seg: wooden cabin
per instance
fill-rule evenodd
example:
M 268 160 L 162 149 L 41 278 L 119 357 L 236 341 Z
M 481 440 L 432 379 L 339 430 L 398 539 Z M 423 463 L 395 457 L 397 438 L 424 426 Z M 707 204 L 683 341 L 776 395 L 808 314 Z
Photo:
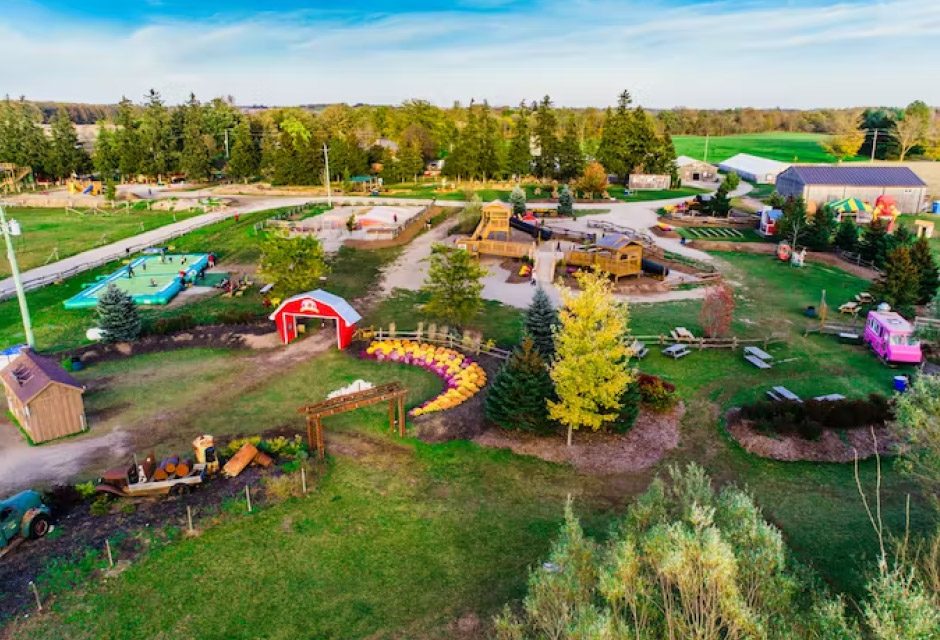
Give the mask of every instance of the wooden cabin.
M 11 413 L 33 443 L 39 443 L 85 431 L 87 426 L 83 402 L 84 386 L 52 360 L 26 349 L 12 363 L 0 372 L 0 378 L 5 388 L 7 403 Z
M 535 243 L 531 241 L 523 242 L 513 242 L 512 237 L 512 229 L 511 224 L 512 210 L 511 206 L 501 201 L 497 200 L 483 206 L 479 225 L 470 237 L 458 240 L 456 245 L 468 251 L 475 256 L 486 255 L 515 258 L 526 256 L 534 258 Z
M 604 237 L 588 247 L 566 252 L 564 257 L 566 264 L 578 267 L 596 267 L 611 275 L 617 280 L 625 276 L 638 276 L 642 273 L 643 245 L 637 241 L 621 234 L 612 234 Z

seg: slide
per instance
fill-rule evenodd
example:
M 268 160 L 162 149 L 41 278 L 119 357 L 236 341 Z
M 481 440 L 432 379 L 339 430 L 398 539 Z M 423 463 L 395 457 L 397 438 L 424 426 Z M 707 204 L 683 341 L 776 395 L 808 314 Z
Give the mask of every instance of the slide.
M 550 240 L 552 236 L 551 229 L 541 228 L 525 222 L 513 216 L 510 219 L 510 226 L 526 233 L 534 237 L 538 237 L 542 240 Z
M 94 186 L 93 184 L 89 184 L 82 192 L 83 195 L 87 195 L 91 194 L 92 190 L 93 190 Z
M 641 270 L 650 275 L 664 277 L 668 276 L 669 272 L 669 268 L 659 263 L 646 259 L 641 260 Z

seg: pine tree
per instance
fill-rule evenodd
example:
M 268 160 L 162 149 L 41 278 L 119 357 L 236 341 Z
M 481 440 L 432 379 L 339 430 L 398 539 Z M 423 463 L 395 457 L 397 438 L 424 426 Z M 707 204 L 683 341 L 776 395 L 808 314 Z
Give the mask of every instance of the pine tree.
M 566 126 L 564 135 L 558 146 L 558 176 L 561 181 L 570 181 L 580 176 L 584 168 L 584 155 L 581 149 L 581 143 L 576 121 L 572 117 Z
M 419 174 L 423 173 L 424 164 L 420 149 L 416 142 L 405 146 L 401 151 L 398 160 L 400 167 L 401 179 L 404 181 L 414 180 Z
M 526 209 L 526 195 L 524 190 L 521 186 L 517 184 L 510 193 L 510 203 L 512 207 L 513 214 L 518 215 L 525 215 Z
M 731 206 L 730 198 L 728 194 L 728 186 L 723 182 L 707 202 L 707 211 L 710 216 L 717 217 L 726 217 L 730 214 Z
M 534 137 L 540 152 L 535 159 L 535 174 L 540 178 L 549 178 L 555 177 L 558 154 L 558 141 L 556 135 L 557 122 L 555 113 L 553 109 L 550 97 L 546 95 L 536 109 L 535 118 Z
M 260 149 L 252 134 L 250 122 L 246 116 L 237 126 L 231 150 L 231 156 L 227 166 L 228 176 L 236 179 L 247 180 L 259 174 L 261 157 Z
M 926 304 L 934 298 L 940 285 L 940 271 L 932 252 L 929 243 L 925 237 L 920 237 L 914 243 L 911 249 L 911 257 L 917 269 L 919 276 L 918 297 L 917 304 Z
M 881 220 L 876 218 L 871 223 L 865 231 L 860 246 L 860 254 L 863 259 L 873 263 L 879 268 L 884 265 L 888 254 L 891 250 L 893 245 L 893 241 L 889 234 L 886 226 Z
M 142 150 L 137 128 L 136 115 L 134 107 L 130 100 L 124 97 L 119 104 L 116 119 L 117 129 L 115 135 L 115 149 L 118 160 L 118 169 L 123 177 L 132 178 L 142 172 Z
M 62 179 L 84 171 L 89 163 L 89 159 L 79 142 L 75 129 L 64 106 L 60 106 L 51 124 L 51 137 L 49 161 L 50 173 L 57 179 Z
M 507 163 L 507 170 L 519 179 L 531 173 L 532 160 L 530 142 L 530 133 L 528 121 L 528 110 L 523 103 L 520 107 L 514 135 L 510 142 Z
M 128 342 L 136 340 L 141 332 L 141 321 L 138 310 L 129 293 L 117 288 L 112 282 L 99 298 L 97 309 L 99 324 L 106 342 Z
M 806 242 L 809 249 L 815 251 L 828 251 L 832 243 L 832 236 L 837 224 L 835 216 L 830 207 L 822 207 L 816 211 L 811 222 L 807 235 Z
M 544 289 L 540 285 L 536 290 L 532 302 L 524 313 L 523 327 L 525 335 L 532 340 L 535 348 L 546 362 L 551 362 L 555 355 L 555 340 L 554 336 L 555 330 L 559 323 L 558 313 Z
M 158 179 L 172 171 L 174 167 L 174 151 L 172 140 L 171 116 L 160 95 L 157 91 L 151 89 L 147 96 L 137 134 L 140 146 L 140 172 L 154 179 Z M 191 102 L 196 99 L 191 95 Z
M 495 377 L 485 401 L 485 414 L 487 419 L 505 429 L 518 429 L 543 434 L 551 433 L 556 428 L 548 416 L 547 400 L 553 398 L 553 385 L 548 369 L 530 338 L 526 337 Z
M 634 168 L 627 156 L 627 141 L 631 134 L 631 112 L 630 107 L 632 99 L 628 91 L 623 91 L 619 97 L 616 111 L 607 108 L 596 159 L 605 166 L 607 170 L 616 175 L 626 186 L 630 174 Z
M 588 427 L 595 431 L 615 423 L 624 407 L 622 400 L 635 376 L 629 364 L 629 351 L 625 343 L 628 317 L 626 307 L 614 298 L 611 284 L 605 273 L 586 272 L 577 275 L 581 291 L 577 294 L 565 289 L 561 290 L 564 306 L 560 313 L 560 326 L 555 338 L 556 356 L 550 371 L 558 400 L 549 402 L 549 415 L 568 428 L 568 445 L 570 445 L 573 430 Z
M 913 306 L 919 301 L 921 281 L 917 266 L 912 259 L 909 247 L 902 246 L 892 250 L 888 253 L 884 262 L 884 272 L 879 280 L 873 287 L 873 292 L 883 300 L 903 314 L 910 314 Z
M 859 242 L 858 235 L 858 228 L 850 216 L 844 216 L 839 223 L 833 244 L 843 251 L 855 253 L 858 249 Z
M 456 247 L 438 244 L 432 247 L 427 276 L 421 290 L 429 294 L 429 301 L 425 307 L 426 312 L 431 316 L 454 325 L 461 326 L 471 321 L 483 307 L 481 294 L 484 286 L 481 281 L 488 271 L 477 262 L 469 252 Z
M 203 128 L 203 109 L 192 93 L 184 115 L 183 147 L 180 159 L 180 170 L 187 175 L 187 180 L 194 182 L 203 181 L 208 178 L 211 167 L 209 152 Z
M 559 216 L 573 216 L 574 208 L 574 197 L 569 187 L 566 184 L 561 190 L 559 194 L 557 212 Z

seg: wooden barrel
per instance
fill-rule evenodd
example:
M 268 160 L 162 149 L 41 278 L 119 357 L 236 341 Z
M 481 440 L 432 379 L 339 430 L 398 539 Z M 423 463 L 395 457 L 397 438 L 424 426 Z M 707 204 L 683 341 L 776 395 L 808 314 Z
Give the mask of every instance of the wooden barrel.
M 179 455 L 173 455 L 168 458 L 163 462 L 163 466 L 165 470 L 168 474 L 172 474 L 176 472 L 176 468 L 179 463 L 180 459 Z
M 193 460 L 183 460 L 178 463 L 175 470 L 177 477 L 184 477 L 189 475 L 193 468 Z

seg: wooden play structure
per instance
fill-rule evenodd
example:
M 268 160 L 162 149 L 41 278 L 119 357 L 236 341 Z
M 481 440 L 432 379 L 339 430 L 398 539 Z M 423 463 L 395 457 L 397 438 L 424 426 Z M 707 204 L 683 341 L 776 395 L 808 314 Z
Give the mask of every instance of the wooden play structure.
M 916 231 L 916 237 L 919 238 L 923 237 L 929 239 L 933 237 L 935 223 L 926 220 L 916 219 L 914 223 Z
M 566 252 L 564 256 L 565 263 L 570 266 L 588 268 L 593 267 L 601 270 L 611 275 L 617 280 L 626 276 L 638 276 L 642 273 L 643 253 L 644 246 L 639 242 L 621 234 L 609 235 L 586 247 Z
M 32 181 L 32 171 L 30 167 L 19 166 L 11 163 L 0 163 L 0 193 L 13 193 L 22 191 L 23 183 Z
M 400 437 L 405 437 L 405 418 L 404 401 L 408 390 L 396 382 L 383 385 L 360 391 L 335 397 L 324 401 L 299 408 L 298 413 L 306 415 L 308 439 L 311 447 L 315 447 L 321 460 L 325 455 L 322 421 L 325 417 L 388 401 L 389 430 L 394 430 L 397 422 Z
M 67 182 L 68 193 L 71 195 L 85 195 L 98 196 L 103 193 L 102 181 L 98 180 L 81 180 L 69 179 Z
M 475 256 L 490 255 L 502 257 L 519 258 L 526 256 L 534 259 L 535 241 L 517 242 L 512 241 L 512 208 L 507 204 L 497 200 L 483 206 L 480 223 L 470 237 L 457 240 L 456 244 Z

